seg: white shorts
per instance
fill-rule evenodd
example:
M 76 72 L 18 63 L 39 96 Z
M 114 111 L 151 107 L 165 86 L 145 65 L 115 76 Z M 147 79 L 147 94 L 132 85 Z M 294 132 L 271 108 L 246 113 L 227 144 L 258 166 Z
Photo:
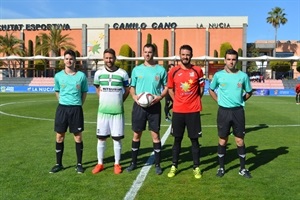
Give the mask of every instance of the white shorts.
M 122 114 L 110 115 L 112 114 L 106 114 L 100 113 L 102 114 L 98 114 L 97 119 L 97 128 L 96 132 L 97 136 L 101 136 L 106 137 L 110 136 L 113 137 L 123 137 L 124 135 L 124 115 Z

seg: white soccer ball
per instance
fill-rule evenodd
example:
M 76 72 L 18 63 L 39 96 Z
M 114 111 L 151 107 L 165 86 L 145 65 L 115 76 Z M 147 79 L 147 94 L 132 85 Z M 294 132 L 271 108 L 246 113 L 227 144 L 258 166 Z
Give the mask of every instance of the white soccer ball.
M 146 92 L 144 92 L 138 95 L 138 101 L 139 105 L 145 108 L 150 106 L 151 103 L 154 99 L 154 95 L 150 94 L 152 93 Z

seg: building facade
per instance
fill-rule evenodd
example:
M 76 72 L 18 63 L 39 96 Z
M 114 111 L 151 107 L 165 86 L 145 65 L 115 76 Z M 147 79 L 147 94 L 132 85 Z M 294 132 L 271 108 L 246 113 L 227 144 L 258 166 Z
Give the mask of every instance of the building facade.
M 235 17 L 231 16 L 213 17 L 205 17 L 195 16 L 193 17 L 159 17 L 121 18 L 71 18 L 49 19 L 20 19 L 8 20 L 0 19 L 0 35 L 4 35 L 6 32 L 13 33 L 14 36 L 24 41 L 24 46 L 27 50 L 29 41 L 33 42 L 34 46 L 36 42 L 36 36 L 42 33 L 48 33 L 51 28 L 61 28 L 63 35 L 67 34 L 72 38 L 77 50 L 81 56 L 96 57 L 102 57 L 104 49 L 109 47 L 115 49 L 118 56 L 120 50 L 123 45 L 129 45 L 136 57 L 142 56 L 142 48 L 151 36 L 151 42 L 157 46 L 158 52 L 157 57 L 164 57 L 164 47 L 167 43 L 167 52 L 168 56 L 178 55 L 180 45 L 187 44 L 192 45 L 194 58 L 205 55 L 214 57 L 215 52 L 220 53 L 221 44 L 228 43 L 236 50 L 241 49 L 243 53 L 242 57 L 247 57 L 247 36 L 248 16 L 243 16 Z M 300 50 L 298 42 L 291 41 L 287 46 L 284 41 L 277 44 L 276 52 L 294 52 L 294 55 L 300 55 Z M 273 56 L 272 51 L 274 48 L 274 41 L 256 41 L 257 48 L 266 52 L 266 55 Z M 88 63 L 89 68 L 93 68 L 94 63 Z M 243 71 L 245 71 L 245 64 L 243 64 Z
M 285 57 L 300 56 L 300 40 L 280 40 L 276 41 L 276 45 L 274 40 L 258 40 L 252 45 L 255 45 L 255 48 L 259 49 L 260 55 L 260 56 L 264 55 L 282 58 L 283 57 Z M 289 72 L 281 73 L 277 74 L 279 75 L 273 75 L 273 79 L 279 76 L 287 78 L 296 78 L 300 77 L 300 73 L 296 70 L 297 64 L 295 61 L 291 63 L 291 69 Z M 275 52 L 274 50 L 275 47 Z
M 164 17 L 142 18 L 76 18 L 54 19 L 36 19 L 0 20 L 0 35 L 4 35 L 6 31 L 13 32 L 15 36 L 23 40 L 26 48 L 30 39 L 35 44 L 35 37 L 41 33 L 47 33 L 53 27 L 63 29 L 62 34 L 67 34 L 74 39 L 73 42 L 76 46 L 76 50 L 83 56 L 102 56 L 103 50 L 108 47 L 116 49 L 117 55 L 122 45 L 128 44 L 135 53 L 136 56 L 140 56 L 142 46 L 146 44 L 148 35 L 151 34 L 152 42 L 157 46 L 158 52 L 158 56 L 162 57 L 164 42 L 166 40 L 168 44 L 168 48 L 169 56 L 178 54 L 179 47 L 184 44 L 188 44 L 192 46 L 194 51 L 194 56 L 208 55 L 213 56 L 214 51 L 220 51 L 220 45 L 225 42 L 229 42 L 235 49 L 243 49 L 246 53 L 246 45 L 248 17 Z

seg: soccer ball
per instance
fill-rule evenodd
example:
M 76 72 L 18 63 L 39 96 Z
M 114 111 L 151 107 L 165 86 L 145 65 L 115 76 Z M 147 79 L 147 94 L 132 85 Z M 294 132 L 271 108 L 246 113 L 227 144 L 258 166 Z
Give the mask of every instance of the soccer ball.
M 145 108 L 150 106 L 151 102 L 153 101 L 154 97 L 151 93 L 145 92 L 144 92 L 138 95 L 138 101 L 139 105 Z

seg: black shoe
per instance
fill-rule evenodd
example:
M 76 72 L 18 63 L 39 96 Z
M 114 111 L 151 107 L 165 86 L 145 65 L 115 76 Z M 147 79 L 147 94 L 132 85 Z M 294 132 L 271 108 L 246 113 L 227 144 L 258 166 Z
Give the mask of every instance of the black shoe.
M 64 169 L 63 165 L 57 164 L 48 172 L 51 173 L 56 173 Z
M 216 175 L 218 177 L 223 177 L 225 173 L 225 172 L 224 168 L 219 168 Z
M 127 167 L 126 171 L 130 172 L 137 168 L 136 164 L 132 163 L 131 164 L 129 167 Z
M 240 175 L 246 178 L 252 178 L 251 174 L 250 173 L 247 169 L 242 169 L 239 171 L 239 175 Z
M 157 175 L 161 175 L 162 174 L 162 170 L 160 166 L 158 165 L 156 166 L 155 167 L 155 171 Z
M 81 174 L 85 171 L 84 170 L 81 164 L 77 164 L 76 168 L 75 169 L 78 174 Z

